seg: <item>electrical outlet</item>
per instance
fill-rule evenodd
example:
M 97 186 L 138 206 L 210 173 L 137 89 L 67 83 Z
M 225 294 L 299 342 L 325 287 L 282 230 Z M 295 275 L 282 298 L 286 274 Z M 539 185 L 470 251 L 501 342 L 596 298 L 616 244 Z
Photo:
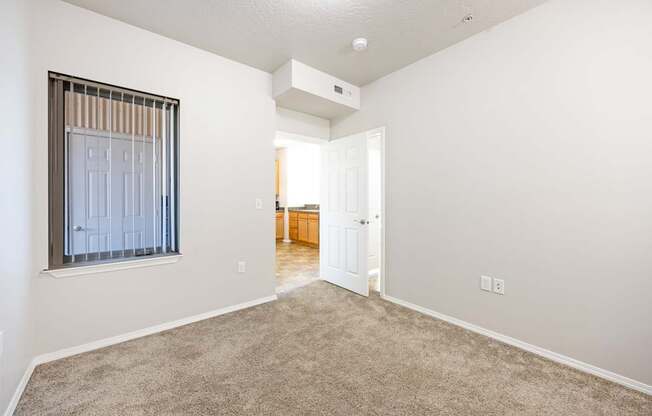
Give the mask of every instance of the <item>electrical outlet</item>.
M 493 282 L 493 292 L 502 295 L 506 294 L 505 293 L 505 283 L 503 279 L 495 279 L 494 277 Z
M 492 278 L 488 276 L 481 276 L 480 286 L 482 290 L 483 290 L 491 292 L 492 290 Z
M 238 265 L 237 263 L 238 269 L 238 273 L 245 273 L 246 271 L 246 262 L 244 261 L 238 261 Z
M 262 199 L 256 197 L 255 204 L 256 209 L 262 209 L 263 207 L 263 203 Z

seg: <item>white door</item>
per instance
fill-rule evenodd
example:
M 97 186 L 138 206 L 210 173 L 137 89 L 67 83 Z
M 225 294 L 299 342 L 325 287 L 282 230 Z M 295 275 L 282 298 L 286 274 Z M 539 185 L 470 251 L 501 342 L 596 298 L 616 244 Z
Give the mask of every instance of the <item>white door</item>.
M 70 239 L 67 254 L 76 256 L 106 252 L 109 246 L 110 222 L 110 204 L 109 187 L 110 154 L 107 140 L 102 140 L 96 136 L 74 133 L 70 135 L 68 160 L 70 165 L 69 175 L 70 189 Z
M 160 173 L 157 168 L 159 155 L 157 151 L 155 166 L 153 162 L 153 146 L 150 140 L 146 142 L 141 138 L 135 140 L 91 134 L 71 133 L 69 143 L 69 177 L 70 189 L 67 226 L 70 227 L 70 239 L 67 245 L 66 254 L 71 256 L 108 255 L 109 249 L 114 257 L 123 254 L 133 255 L 137 251 L 153 251 L 160 245 L 161 233 L 158 226 L 160 195 Z
M 365 132 L 332 141 L 322 147 L 322 179 L 320 213 L 320 276 L 327 281 L 364 296 L 368 296 L 368 228 L 367 137 Z
M 138 139 L 133 141 L 127 140 L 113 140 L 114 148 L 112 193 L 114 197 L 112 201 L 112 206 L 114 214 L 113 229 L 113 243 L 114 250 L 122 250 L 127 254 L 132 254 L 141 250 L 152 253 L 159 244 L 158 226 L 160 195 L 154 190 L 159 188 L 160 182 L 159 171 L 154 175 L 152 157 L 153 146 L 151 142 Z M 158 165 L 158 153 L 156 159 Z

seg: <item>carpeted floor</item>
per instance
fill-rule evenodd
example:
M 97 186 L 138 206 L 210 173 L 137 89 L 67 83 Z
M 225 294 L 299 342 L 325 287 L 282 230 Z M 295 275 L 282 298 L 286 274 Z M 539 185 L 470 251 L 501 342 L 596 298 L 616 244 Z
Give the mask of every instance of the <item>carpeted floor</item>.
M 531 354 L 387 302 L 374 295 L 367 299 L 320 281 L 282 295 L 278 301 L 232 313 L 143 338 L 39 366 L 33 374 L 15 415 L 414 415 L 652 415 L 652 398 L 600 379 L 551 362 Z

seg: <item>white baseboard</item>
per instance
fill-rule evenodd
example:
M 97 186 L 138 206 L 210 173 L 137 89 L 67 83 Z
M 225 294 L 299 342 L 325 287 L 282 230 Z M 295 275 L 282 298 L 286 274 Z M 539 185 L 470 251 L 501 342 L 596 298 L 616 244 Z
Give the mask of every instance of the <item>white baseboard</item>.
M 37 356 L 35 359 L 37 365 L 67 357 L 109 346 L 153 334 L 217 316 L 265 303 L 276 300 L 278 296 L 275 295 L 266 297 L 204 313 L 157 325 L 112 337 L 103 339 L 85 344 Z
M 386 295 L 381 297 L 386 300 L 399 305 L 447 322 L 479 334 L 483 335 L 524 350 L 538 355 L 553 361 L 616 383 L 652 396 L 652 386 L 592 365 L 519 340 L 475 325 L 447 315 Z
M 12 416 L 24 391 L 33 372 L 36 366 L 34 359 L 29 364 L 14 393 L 4 413 L 4 416 Z
M 36 366 L 45 363 L 116 344 L 153 334 L 217 316 L 244 309 L 272 301 L 277 300 L 277 296 L 273 295 L 235 305 L 184 318 L 174 321 L 164 323 L 135 331 L 95 341 L 81 345 L 37 356 L 32 360 L 16 390 L 9 405 L 5 411 L 4 416 L 12 416 L 27 384 Z

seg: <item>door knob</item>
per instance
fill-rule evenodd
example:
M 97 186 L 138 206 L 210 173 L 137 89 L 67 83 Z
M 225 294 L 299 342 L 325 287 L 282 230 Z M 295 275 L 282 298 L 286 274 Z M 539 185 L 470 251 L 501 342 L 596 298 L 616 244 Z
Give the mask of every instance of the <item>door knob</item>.
M 83 229 L 83 227 L 79 225 L 77 225 L 73 227 L 73 231 L 77 231 L 76 232 L 84 230 Z
M 365 225 L 369 224 L 369 221 L 365 219 L 359 219 L 361 220 L 356 220 L 357 223 L 358 221 L 361 225 Z

